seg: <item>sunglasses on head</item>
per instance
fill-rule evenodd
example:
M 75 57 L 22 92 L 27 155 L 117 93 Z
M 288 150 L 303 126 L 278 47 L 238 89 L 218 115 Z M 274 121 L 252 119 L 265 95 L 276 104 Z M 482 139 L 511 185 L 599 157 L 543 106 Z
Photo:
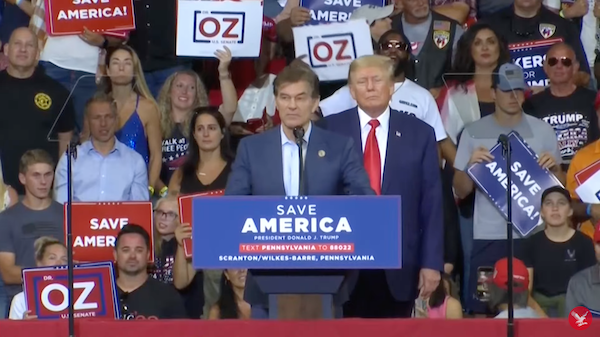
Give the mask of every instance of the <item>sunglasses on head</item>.
M 398 49 L 404 51 L 408 51 L 410 46 L 406 43 L 401 41 L 395 41 L 391 40 L 393 41 L 389 41 L 386 43 L 381 43 L 380 46 L 382 50 Z
M 559 62 L 565 67 L 569 67 L 572 66 L 573 62 L 570 58 L 566 57 L 562 57 L 558 58 L 554 57 L 552 57 L 547 60 L 549 66 L 552 67 L 556 66 Z

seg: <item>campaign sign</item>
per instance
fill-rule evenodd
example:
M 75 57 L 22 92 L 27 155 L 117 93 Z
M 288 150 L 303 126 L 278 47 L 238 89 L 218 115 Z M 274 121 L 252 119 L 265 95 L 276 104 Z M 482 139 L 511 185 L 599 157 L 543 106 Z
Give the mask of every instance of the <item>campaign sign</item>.
M 45 19 L 48 35 L 73 35 L 82 33 L 85 27 L 94 32 L 126 31 L 135 29 L 135 18 L 133 0 L 44 0 L 46 18 Z
M 307 197 L 261 196 L 227 196 L 220 198 L 193 198 L 194 223 L 192 228 L 194 241 L 192 262 L 195 269 L 226 269 L 230 268 L 269 269 L 400 269 L 402 260 L 401 196 L 311 196 Z
M 372 5 L 381 7 L 386 6 L 386 0 L 300 0 L 300 6 L 310 10 L 311 19 L 309 22 L 310 25 L 315 25 L 320 23 L 341 22 L 348 20 L 354 10 L 364 5 Z
M 193 221 L 192 218 L 192 200 L 197 197 L 216 196 L 221 196 L 224 194 L 224 190 L 215 190 L 215 191 L 193 194 L 184 195 L 179 197 L 178 199 L 180 219 L 180 222 L 184 224 L 186 223 L 191 225 Z M 183 242 L 184 250 L 186 258 L 192 258 L 192 239 L 184 239 Z
M 548 86 L 549 84 L 547 76 L 543 68 L 545 57 L 551 46 L 562 41 L 559 37 L 555 39 L 551 39 L 511 44 L 509 46 L 510 55 L 514 63 L 518 65 L 523 69 L 526 82 L 530 86 Z
M 105 263 L 85 264 L 75 265 L 74 272 L 74 318 L 80 318 L 118 319 L 120 315 L 115 273 L 113 263 Z M 24 293 L 28 309 L 40 319 L 67 319 L 69 303 L 68 272 L 67 267 L 45 267 L 41 268 L 29 268 L 22 271 Z
M 72 227 L 74 260 L 84 262 L 114 261 L 113 254 L 116 238 L 121 228 L 128 224 L 138 224 L 148 231 L 151 239 L 150 246 L 150 262 L 154 262 L 153 235 L 153 207 L 151 202 L 98 202 L 94 203 L 76 202 L 72 204 Z M 64 204 L 65 218 L 65 233 L 67 233 L 67 218 L 66 213 L 68 204 Z
M 541 206 L 541 194 L 548 188 L 561 184 L 557 178 L 550 172 L 542 167 L 537 163 L 538 157 L 517 133 L 513 131 L 508 135 L 511 148 L 511 174 L 512 184 L 511 188 L 512 202 L 512 219 L 514 227 L 522 236 L 526 236 L 533 231 L 539 223 L 539 214 Z M 506 162 L 501 144 L 497 144 L 489 150 L 494 157 L 494 161 L 490 162 L 476 163 L 468 168 L 467 173 L 481 190 L 488 196 L 505 218 L 507 218 L 507 201 L 506 197 L 507 185 Z
M 348 22 L 329 24 L 326 30 L 321 26 L 302 26 L 293 28 L 294 42 L 296 57 L 307 55 L 303 59 L 315 72 L 321 81 L 329 81 L 347 79 L 349 66 L 354 59 L 366 55 L 372 55 L 373 51 L 369 27 L 365 21 L 361 20 L 353 20 Z M 325 30 L 327 34 L 322 34 Z
M 178 0 L 177 19 L 176 54 L 180 56 L 203 57 L 214 57 L 214 53 L 226 46 L 230 49 L 233 57 L 259 57 L 262 36 L 263 10 L 262 1 L 212 1 Z

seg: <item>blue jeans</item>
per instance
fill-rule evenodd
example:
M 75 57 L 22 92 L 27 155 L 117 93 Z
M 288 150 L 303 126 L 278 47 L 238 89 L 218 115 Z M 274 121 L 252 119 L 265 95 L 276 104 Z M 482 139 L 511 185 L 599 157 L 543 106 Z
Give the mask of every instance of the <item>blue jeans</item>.
M 49 62 L 42 61 L 40 63 L 44 68 L 47 75 L 61 84 L 70 92 L 70 98 L 69 100 L 73 107 L 75 112 L 77 130 L 79 131 L 83 130 L 83 125 L 85 105 L 89 99 L 93 97 L 97 89 L 95 78 L 95 74 L 88 73 L 80 71 L 70 70 L 61 68 Z
M 156 98 L 158 98 L 158 95 L 167 78 L 177 71 L 186 70 L 190 68 L 190 65 L 182 65 L 174 67 L 150 72 L 145 72 L 144 75 L 147 84 L 152 95 Z
M 473 218 L 466 218 L 460 215 L 459 216 L 460 228 L 460 232 L 463 254 L 463 274 L 461 279 L 462 283 L 461 291 L 463 303 L 463 309 L 467 300 L 467 296 L 470 296 L 469 292 L 470 288 L 469 282 L 471 273 L 470 272 L 471 256 L 473 244 Z

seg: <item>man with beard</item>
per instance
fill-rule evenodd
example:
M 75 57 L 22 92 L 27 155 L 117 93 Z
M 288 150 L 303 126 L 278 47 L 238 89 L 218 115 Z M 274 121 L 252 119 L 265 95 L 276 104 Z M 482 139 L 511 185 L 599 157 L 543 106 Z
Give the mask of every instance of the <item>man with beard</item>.
M 409 55 L 410 45 L 399 31 L 389 30 L 383 34 L 379 40 L 377 53 L 391 58 L 395 65 L 395 79 L 394 90 L 390 103 L 390 108 L 418 118 L 430 125 L 434 129 L 436 139 L 440 147 L 443 158 L 452 165 L 456 152 L 455 146 L 447 136 L 441 120 L 439 110 L 433 97 L 428 91 L 406 77 L 405 72 L 409 64 Z M 328 98 L 320 102 L 319 106 L 324 117 L 342 112 L 357 106 L 357 102 L 351 97 L 349 86 L 344 86 Z
M 120 301 L 122 318 L 127 320 L 134 319 L 180 319 L 187 318 L 181 296 L 174 288 L 148 276 L 147 269 L 150 253 L 149 246 L 150 238 L 148 233 L 142 226 L 130 224 L 123 227 L 117 236 L 114 254 L 114 258 L 117 263 L 118 273 L 117 283 Z

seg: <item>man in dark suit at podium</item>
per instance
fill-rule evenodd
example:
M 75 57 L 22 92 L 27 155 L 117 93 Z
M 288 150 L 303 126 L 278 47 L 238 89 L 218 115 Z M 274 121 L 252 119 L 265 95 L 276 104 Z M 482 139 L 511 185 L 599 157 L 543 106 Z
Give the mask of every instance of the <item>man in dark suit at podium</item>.
M 282 122 L 280 126 L 263 133 L 245 138 L 240 143 L 224 195 L 269 195 L 273 196 L 326 195 L 373 195 L 369 180 L 352 139 L 317 127 L 311 121 L 311 116 L 319 105 L 318 78 L 311 69 L 300 62 L 286 67 L 277 77 L 274 82 L 276 105 Z M 245 300 L 252 305 L 252 318 L 268 318 L 268 299 L 253 279 L 251 270 L 246 280 Z M 340 306 L 349 297 L 344 285 L 337 297 L 336 306 Z M 303 148 L 304 176 L 300 175 L 299 144 Z M 342 310 L 333 310 L 339 314 Z M 317 276 L 314 282 L 318 282 Z
M 372 187 L 378 195 L 400 195 L 402 204 L 402 248 L 403 265 L 401 270 L 369 270 L 361 271 L 349 303 L 345 308 L 344 315 L 351 317 L 377 318 L 410 317 L 419 290 L 422 298 L 427 299 L 439 284 L 443 268 L 444 236 L 442 200 L 442 190 L 438 150 L 433 128 L 416 117 L 390 109 L 389 103 L 394 91 L 394 66 L 392 61 L 384 56 L 374 55 L 358 58 L 350 65 L 349 88 L 359 107 L 327 117 L 323 123 L 329 130 L 354 138 L 355 153 L 364 156 L 364 162 Z

